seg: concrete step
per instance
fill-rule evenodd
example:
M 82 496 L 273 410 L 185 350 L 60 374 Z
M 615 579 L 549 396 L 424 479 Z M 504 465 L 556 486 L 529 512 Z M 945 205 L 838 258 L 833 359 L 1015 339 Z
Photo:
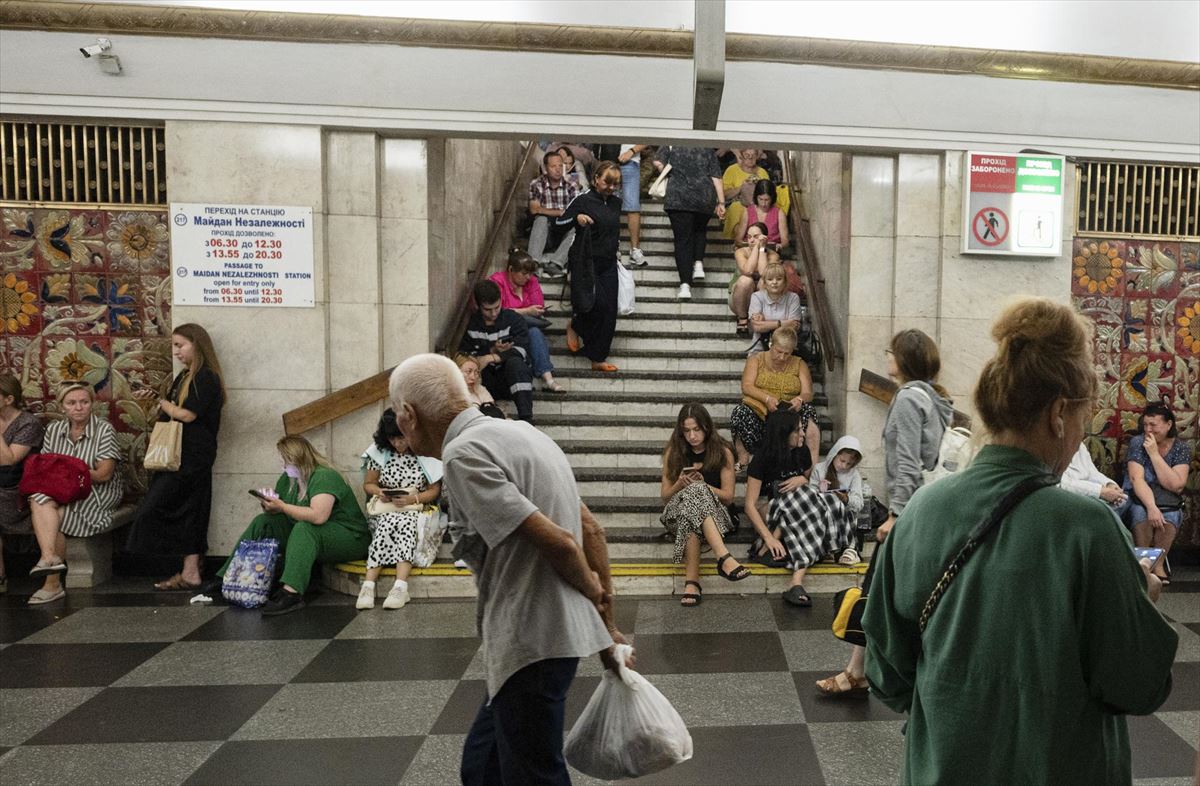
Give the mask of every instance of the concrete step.
M 614 378 L 627 371 L 687 371 L 701 374 L 710 371 L 735 371 L 740 374 L 745 364 L 745 352 L 706 349 L 698 351 L 682 352 L 666 350 L 661 347 L 646 349 L 614 348 L 608 360 L 621 369 Z M 556 369 L 590 370 L 591 362 L 585 356 L 572 354 L 563 345 L 566 341 L 560 338 L 551 344 L 551 356 Z
M 673 259 L 675 249 L 673 235 L 670 229 L 649 228 L 643 228 L 640 234 L 640 248 L 646 256 L 652 253 L 670 256 Z M 732 259 L 734 248 L 733 241 L 721 235 L 714 236 L 710 235 L 706 240 L 705 261 L 709 258 L 725 258 Z M 622 232 L 620 236 L 621 249 L 626 252 L 630 247 L 630 239 L 627 232 Z
M 685 352 L 708 350 L 723 350 L 729 352 L 745 352 L 751 346 L 749 338 L 737 335 L 734 331 L 734 326 L 730 324 L 728 333 L 722 332 L 696 332 L 626 329 L 619 318 L 612 345 L 614 355 L 626 349 L 641 349 L 667 351 L 674 350 Z M 565 344 L 565 328 L 551 327 L 546 330 L 547 337 L 559 339 L 554 344 Z
M 675 413 L 663 416 L 645 415 L 614 417 L 580 417 L 576 415 L 541 415 L 535 405 L 535 421 L 538 428 L 557 442 L 570 439 L 588 440 L 651 441 L 664 445 L 675 427 Z M 729 438 L 729 424 L 727 416 L 713 416 L 715 425 L 725 437 Z
M 569 390 L 569 394 L 598 392 L 611 393 L 661 393 L 668 390 L 675 396 L 696 398 L 710 395 L 722 395 L 740 389 L 740 372 L 734 371 L 695 373 L 688 371 L 669 372 L 663 371 L 622 371 L 616 374 L 580 369 L 562 369 L 556 372 L 556 379 Z
M 634 313 L 630 315 L 618 317 L 618 329 L 630 333 L 642 332 L 659 333 L 671 332 L 684 335 L 715 334 L 723 334 L 736 335 L 736 319 L 726 310 L 726 316 L 652 314 Z M 548 316 L 555 325 L 548 330 L 555 330 L 561 327 L 564 331 L 569 315 L 560 311 Z M 745 346 L 749 346 L 751 340 L 746 336 Z
M 606 467 L 580 468 L 575 470 L 576 482 L 579 494 L 585 498 L 608 496 L 650 500 L 658 505 L 661 511 L 662 503 L 658 500 L 661 489 L 661 467 L 622 468 Z M 734 493 L 738 499 L 744 498 L 744 481 L 739 480 Z
M 689 300 L 681 301 L 674 297 L 642 295 L 639 290 L 636 300 L 634 316 L 641 317 L 670 317 L 690 319 L 706 319 L 718 325 L 734 318 L 728 304 L 728 298 L 714 295 L 702 298 L 696 294 Z M 565 319 L 571 316 L 568 299 L 564 299 L 563 307 L 559 307 L 557 295 L 553 299 L 547 296 L 545 316 L 550 319 Z
M 584 392 L 557 394 L 540 392 L 536 395 L 535 412 L 539 418 L 544 415 L 575 415 L 589 417 L 622 417 L 631 411 L 646 416 L 675 417 L 682 405 L 696 400 L 697 398 L 676 393 L 630 393 L 624 392 L 608 393 Z M 701 401 L 713 416 L 728 416 L 734 405 L 741 401 L 741 396 L 736 387 L 730 387 L 724 393 L 708 394 Z

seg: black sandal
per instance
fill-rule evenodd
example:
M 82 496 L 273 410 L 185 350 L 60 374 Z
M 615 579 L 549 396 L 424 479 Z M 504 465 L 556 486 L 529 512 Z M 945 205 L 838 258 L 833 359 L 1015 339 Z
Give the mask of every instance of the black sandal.
M 732 559 L 732 555 L 728 552 L 717 559 L 716 568 L 719 575 L 729 581 L 734 582 L 740 581 L 752 575 L 751 571 L 743 565 L 739 565 L 734 571 L 726 572 L 723 568 L 723 563 L 728 559 Z
M 797 585 L 791 587 L 782 593 L 782 597 L 785 602 L 795 606 L 807 608 L 812 606 L 812 600 L 802 585 Z
M 680 605 L 686 608 L 691 608 L 700 605 L 702 601 L 702 596 L 699 592 L 695 593 L 684 592 L 681 596 L 680 601 Z M 695 586 L 697 590 L 701 590 L 701 585 L 696 581 L 686 580 L 684 586 L 686 590 L 689 585 Z

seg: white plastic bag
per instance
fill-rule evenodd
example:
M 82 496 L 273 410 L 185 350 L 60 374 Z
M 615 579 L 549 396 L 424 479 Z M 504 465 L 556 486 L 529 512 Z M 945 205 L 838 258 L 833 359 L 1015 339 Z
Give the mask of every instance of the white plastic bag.
M 615 658 L 621 664 L 619 677 L 610 671 L 605 672 L 599 685 L 567 738 L 564 751 L 567 761 L 581 772 L 592 777 L 608 780 L 634 778 L 660 771 L 690 759 L 694 753 L 692 739 L 681 717 L 668 700 L 641 675 L 624 665 L 634 648 L 623 644 L 615 648 Z
M 635 312 L 635 282 L 632 272 L 622 264 L 618 262 L 618 314 L 624 316 Z

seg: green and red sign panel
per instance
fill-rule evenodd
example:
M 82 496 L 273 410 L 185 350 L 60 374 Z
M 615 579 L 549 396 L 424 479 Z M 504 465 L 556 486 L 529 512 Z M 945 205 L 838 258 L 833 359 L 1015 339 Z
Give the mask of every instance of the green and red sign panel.
M 1045 155 L 1027 155 L 968 151 L 964 156 L 964 224 L 962 253 L 1054 257 L 1061 256 L 1065 159 L 1061 156 Z

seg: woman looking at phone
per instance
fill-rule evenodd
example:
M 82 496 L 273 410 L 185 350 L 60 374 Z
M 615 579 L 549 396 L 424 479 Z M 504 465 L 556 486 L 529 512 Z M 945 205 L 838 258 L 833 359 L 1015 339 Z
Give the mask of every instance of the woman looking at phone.
M 660 495 L 666 506 L 660 520 L 674 539 L 674 563 L 685 563 L 685 591 L 681 597 L 681 606 L 688 607 L 698 606 L 702 600 L 699 577 L 701 537 L 717 556 L 717 571 L 726 580 L 738 582 L 752 574 L 730 555 L 722 537 L 733 529 L 728 507 L 734 499 L 735 481 L 733 454 L 715 429 L 711 416 L 703 405 L 691 403 L 683 406 L 678 414 L 676 426 L 664 450 Z M 695 586 L 696 592 L 686 591 Z
M 314 563 L 335 563 L 365 559 L 372 536 L 353 491 L 333 465 L 302 436 L 287 436 L 276 442 L 283 470 L 274 487 L 274 495 L 257 493 L 262 512 L 253 519 L 238 541 L 272 538 L 279 542 L 281 561 L 280 588 L 262 608 L 263 616 L 281 615 L 304 608 L 303 595 L 308 586 Z M 233 556 L 200 589 L 200 593 L 210 597 L 219 596 L 223 578 Z
M 372 532 L 372 540 L 368 552 L 366 574 L 355 607 L 361 610 L 374 608 L 376 583 L 385 565 L 396 565 L 396 579 L 383 604 L 384 609 L 401 609 L 410 599 L 407 582 L 417 541 L 417 527 L 421 507 L 435 502 L 440 494 L 442 470 L 440 462 L 435 459 L 415 456 L 397 424 L 394 411 L 388 407 L 381 417 L 371 445 L 362 456 L 364 473 L 363 489 L 368 496 L 397 508 L 368 515 L 368 523 Z

